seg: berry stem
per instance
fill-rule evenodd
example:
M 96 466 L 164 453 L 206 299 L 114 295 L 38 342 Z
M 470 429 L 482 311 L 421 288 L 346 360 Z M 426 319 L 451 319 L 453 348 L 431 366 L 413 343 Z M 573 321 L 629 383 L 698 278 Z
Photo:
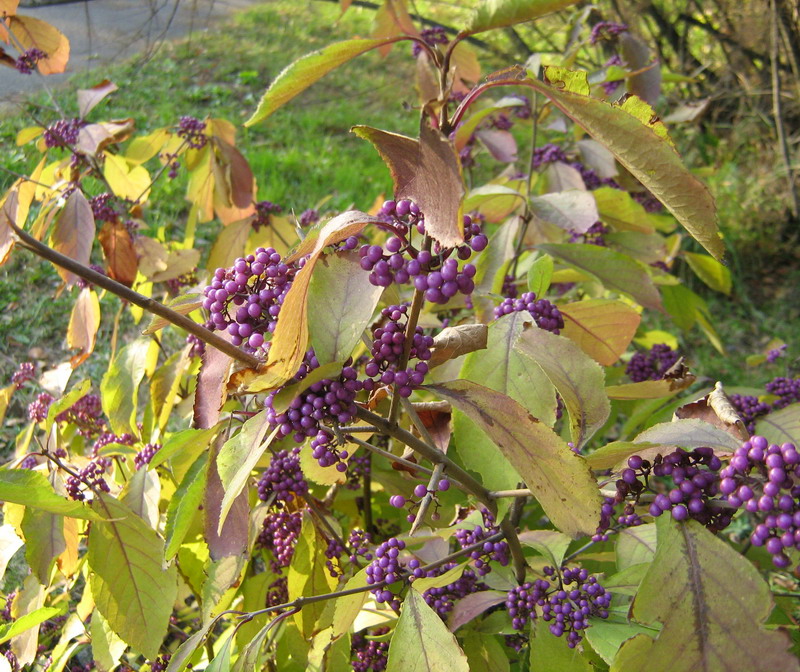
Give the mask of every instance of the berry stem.
M 393 462 L 396 462 L 410 469 L 428 474 L 432 474 L 432 471 L 415 463 L 395 455 L 388 451 L 352 436 L 348 436 L 349 440 L 365 448 L 372 453 L 379 455 Z
M 474 478 L 440 451 L 397 425 L 366 409 L 359 407 L 357 413 L 358 417 L 376 426 L 382 433 L 398 440 L 427 459 L 435 464 L 443 464 L 447 469 L 449 474 L 480 501 L 494 514 L 496 513 L 496 503 L 490 496 L 489 491 Z
M 517 533 L 516 529 L 508 514 L 500 523 L 500 528 L 504 536 L 510 550 L 514 567 L 516 581 L 521 585 L 525 580 L 527 564 L 525 560 L 523 552 Z
M 444 465 L 440 463 L 436 465 L 429 479 L 426 493 L 420 502 L 418 511 L 409 532 L 409 536 L 413 536 L 422 523 L 429 509 L 434 497 L 433 493 L 437 490 L 437 485 L 443 474 L 444 470 Z
M 207 344 L 219 350 L 234 359 L 252 368 L 256 368 L 261 364 L 261 360 L 241 350 L 220 336 L 180 314 L 152 299 L 144 296 L 107 276 L 97 272 L 43 244 L 18 227 L 10 218 L 8 223 L 25 247 L 35 254 L 63 268 L 129 302 L 168 321 L 174 325 L 196 336 Z

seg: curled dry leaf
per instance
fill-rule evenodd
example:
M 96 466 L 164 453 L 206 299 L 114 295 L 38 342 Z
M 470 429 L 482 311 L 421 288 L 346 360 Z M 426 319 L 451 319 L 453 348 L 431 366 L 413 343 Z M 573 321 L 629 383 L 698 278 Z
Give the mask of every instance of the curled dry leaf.
M 77 91 L 77 98 L 80 118 L 85 118 L 92 109 L 108 95 L 118 90 L 118 87 L 108 79 L 105 79 L 89 89 L 82 89 Z
M 87 287 L 82 289 L 72 310 L 67 331 L 67 343 L 70 348 L 77 348 L 81 350 L 70 359 L 73 370 L 85 361 L 94 350 L 97 332 L 100 325 L 101 314 L 99 300 L 95 291 Z
M 9 257 L 15 242 L 10 224 L 13 220 L 17 213 L 18 193 L 16 189 L 8 193 L 0 209 L 0 265 L 3 265 Z
M 725 393 L 721 382 L 716 382 L 714 390 L 700 399 L 682 406 L 675 411 L 674 419 L 699 419 L 725 431 L 741 441 L 745 441 L 750 435 L 733 405 Z
M 427 408 L 414 407 L 420 420 L 430 435 L 436 447 L 446 454 L 452 432 L 451 419 L 452 414 L 449 403 L 445 402 L 444 404 L 426 404 Z
M 445 328 L 440 334 L 435 337 L 432 352 L 432 356 L 428 363 L 430 367 L 437 366 L 447 361 L 477 350 L 487 349 L 488 327 L 483 324 L 469 324 Z
M 108 273 L 111 278 L 127 286 L 131 287 L 136 278 L 138 267 L 138 259 L 132 238 L 126 226 L 121 221 L 105 222 L 98 235 L 107 263 Z

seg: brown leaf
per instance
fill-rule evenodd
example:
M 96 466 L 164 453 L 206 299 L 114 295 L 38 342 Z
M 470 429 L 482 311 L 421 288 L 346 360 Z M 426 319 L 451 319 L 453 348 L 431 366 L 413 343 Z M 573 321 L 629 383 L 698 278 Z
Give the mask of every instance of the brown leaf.
M 59 252 L 71 258 L 85 266 L 89 264 L 92 245 L 95 234 L 95 226 L 94 217 L 90 206 L 84 195 L 79 189 L 75 189 L 69 197 L 63 208 L 56 218 L 54 227 L 50 237 L 50 246 Z M 78 279 L 76 275 L 56 265 L 56 270 L 67 285 L 72 286 Z
M 52 25 L 42 20 L 28 16 L 17 15 L 10 17 L 8 25 L 11 32 L 24 50 L 37 48 L 47 54 L 47 58 L 40 60 L 37 65 L 39 72 L 43 75 L 55 74 L 64 72 L 69 58 L 70 50 L 69 42 L 65 36 Z
M 159 272 L 166 270 L 168 266 L 169 253 L 161 242 L 146 236 L 138 235 L 134 243 L 135 250 L 138 257 L 139 269 L 147 279 Z
M 226 354 L 207 344 L 203 355 L 201 367 L 198 375 L 194 406 L 194 426 L 199 429 L 207 429 L 214 426 L 219 419 L 221 409 L 227 397 L 226 387 L 230 374 L 232 358 Z M 223 332 L 223 336 L 228 332 Z
M 394 184 L 396 193 L 400 190 L 406 188 L 414 176 L 419 160 L 419 144 L 418 140 L 402 135 L 366 126 L 355 126 L 350 129 L 357 136 L 370 142 L 375 148 L 388 167 Z
M 435 367 L 447 361 L 474 351 L 487 348 L 488 330 L 487 324 L 468 324 L 444 328 L 434 339 L 432 350 L 432 356 L 428 363 L 429 367 Z
M 8 193 L 0 209 L 0 266 L 4 264 L 8 259 L 15 243 L 13 232 L 9 223 L 16 217 L 18 202 L 18 193 L 16 189 Z
M 727 432 L 739 440 L 744 441 L 749 438 L 749 434 L 741 418 L 725 393 L 721 382 L 717 382 L 713 391 L 700 399 L 682 406 L 677 409 L 674 414 L 674 419 L 699 419 Z
M 452 414 L 448 404 L 445 404 L 446 409 L 440 409 L 434 408 L 422 410 L 417 408 L 417 414 L 433 440 L 434 444 L 441 452 L 446 453 L 452 432 L 451 421 Z
M 190 249 L 179 249 L 169 252 L 167 260 L 167 268 L 152 275 L 148 278 L 153 282 L 163 282 L 169 280 L 174 279 L 192 272 L 196 269 L 200 259 L 200 250 L 192 248 Z
M 70 362 L 73 369 L 77 368 L 81 363 L 85 361 L 94 350 L 97 332 L 99 328 L 101 315 L 99 300 L 95 291 L 87 287 L 82 289 L 72 310 L 67 331 L 67 343 L 70 348 L 79 348 L 80 352 L 72 356 Z
M 224 205 L 233 205 L 239 208 L 248 208 L 253 202 L 255 182 L 252 171 L 245 157 L 232 145 L 219 138 L 213 139 L 216 150 L 216 158 L 223 170 L 224 178 L 224 187 L 229 201 Z
M 134 119 L 126 119 L 85 125 L 80 129 L 76 149 L 81 153 L 94 156 L 111 144 L 123 142 L 130 136 L 134 129 Z
M 104 224 L 98 235 L 107 263 L 108 274 L 111 278 L 127 286 L 131 287 L 136 278 L 138 267 L 138 260 L 133 240 L 126 226 L 119 221 L 109 222 Z
M 445 247 L 453 247 L 463 242 L 463 224 L 460 214 L 460 204 L 465 191 L 461 172 L 459 159 L 452 142 L 441 135 L 439 131 L 432 128 L 424 116 L 420 128 L 419 155 L 418 164 L 406 187 L 396 189 L 397 197 L 414 200 L 425 215 L 425 232 Z
M 77 91 L 77 98 L 79 110 L 79 116 L 84 119 L 93 108 L 107 96 L 119 88 L 107 78 L 102 81 L 89 89 L 82 89 Z

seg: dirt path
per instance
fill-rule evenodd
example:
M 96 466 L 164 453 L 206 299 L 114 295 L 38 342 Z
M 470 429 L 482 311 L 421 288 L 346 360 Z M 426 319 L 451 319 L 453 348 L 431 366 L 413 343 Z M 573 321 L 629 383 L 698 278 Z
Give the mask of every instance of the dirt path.
M 47 85 L 57 85 L 76 72 L 97 67 L 138 53 L 149 54 L 166 40 L 184 36 L 192 32 L 206 31 L 217 22 L 227 17 L 234 11 L 258 4 L 260 0 L 78 0 L 73 2 L 36 7 L 20 7 L 17 12 L 47 21 L 63 32 L 70 39 L 71 51 L 67 74 L 46 77 Z M 26 94 L 42 90 L 45 78 L 36 75 L 25 76 L 10 68 L 0 67 L 0 103 L 13 103 Z

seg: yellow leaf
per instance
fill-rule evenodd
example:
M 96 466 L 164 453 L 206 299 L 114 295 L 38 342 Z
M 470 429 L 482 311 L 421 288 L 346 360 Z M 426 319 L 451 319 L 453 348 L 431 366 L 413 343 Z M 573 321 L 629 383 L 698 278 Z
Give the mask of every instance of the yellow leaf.
M 151 181 L 149 174 L 143 166 L 135 166 L 132 170 L 124 157 L 106 153 L 103 174 L 115 195 L 121 198 L 141 202 L 146 201 Z
M 67 343 L 70 348 L 77 348 L 81 350 L 71 358 L 71 364 L 74 369 L 87 359 L 94 349 L 101 316 L 99 300 L 95 291 L 87 287 L 82 289 L 72 311 L 67 332 Z
M 17 146 L 21 146 L 42 135 L 44 128 L 37 126 L 25 128 L 19 131 L 16 138 L 16 142 Z
M 594 299 L 558 306 L 564 318 L 565 326 L 561 333 L 574 342 L 586 353 L 602 365 L 607 366 L 614 364 L 625 351 L 632 339 L 641 320 L 638 310 L 620 301 L 607 299 Z

